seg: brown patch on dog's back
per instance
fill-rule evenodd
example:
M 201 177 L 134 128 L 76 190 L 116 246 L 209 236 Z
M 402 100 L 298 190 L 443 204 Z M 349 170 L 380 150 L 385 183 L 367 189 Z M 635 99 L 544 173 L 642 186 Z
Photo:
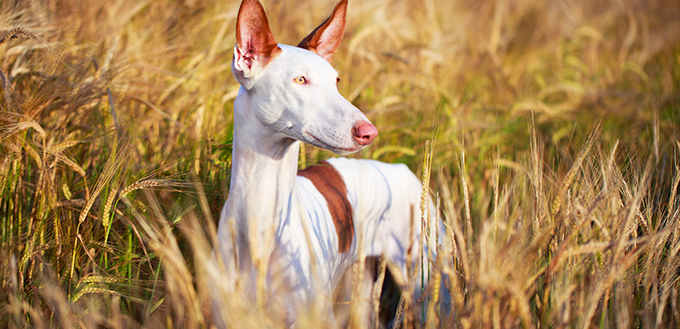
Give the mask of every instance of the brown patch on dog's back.
M 326 161 L 322 161 L 299 172 L 297 174 L 310 180 L 327 201 L 329 211 L 333 220 L 339 240 L 339 249 L 341 253 L 349 252 L 354 237 L 353 214 L 350 202 L 347 197 L 347 190 L 346 185 L 338 171 Z

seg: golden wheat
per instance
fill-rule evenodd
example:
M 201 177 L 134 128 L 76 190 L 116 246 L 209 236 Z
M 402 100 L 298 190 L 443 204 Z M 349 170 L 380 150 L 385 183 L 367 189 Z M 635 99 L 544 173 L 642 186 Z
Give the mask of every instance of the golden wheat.
M 398 302 L 394 327 L 677 327 L 680 323 L 678 261 L 680 235 L 677 115 L 680 63 L 678 56 L 680 3 L 668 0 L 537 2 L 531 0 L 350 1 L 345 39 L 333 62 L 342 79 L 337 88 L 372 120 L 381 135 L 357 157 L 406 163 L 423 177 L 423 199 L 430 197 L 444 221 L 444 233 L 423 237 L 445 246 L 433 264 L 409 264 L 407 278 L 390 272 L 404 292 Z M 210 281 L 219 282 L 222 268 L 209 266 L 219 212 L 228 193 L 233 125 L 231 110 L 240 85 L 230 75 L 238 0 L 148 1 L 119 0 L 84 4 L 70 0 L 55 2 L 20 1 L 0 8 L 0 249 L 1 268 L 0 327 L 211 327 Z M 334 0 L 289 2 L 263 0 L 278 42 L 295 44 L 327 16 Z M 230 327 L 284 327 L 284 311 L 252 306 L 240 279 L 234 292 L 222 286 L 217 293 L 226 296 Z M 424 319 L 409 289 L 426 266 L 432 266 L 431 284 L 424 288 L 430 304 Z M 324 327 L 328 321 L 316 310 L 301 310 L 299 327 Z M 314 148 L 302 148 L 301 166 L 332 155 Z M 451 296 L 450 309 L 435 313 L 440 284 Z M 350 319 L 365 308 L 376 309 L 376 290 L 370 303 L 352 303 Z M 258 290 L 270 283 L 260 277 Z M 437 136 L 436 150 L 427 140 Z
M 146 189 L 156 187 L 161 185 L 161 181 L 156 179 L 150 179 L 148 180 L 143 180 L 135 182 L 127 186 L 120 191 L 120 198 L 126 197 L 128 194 L 136 190 L 142 189 Z

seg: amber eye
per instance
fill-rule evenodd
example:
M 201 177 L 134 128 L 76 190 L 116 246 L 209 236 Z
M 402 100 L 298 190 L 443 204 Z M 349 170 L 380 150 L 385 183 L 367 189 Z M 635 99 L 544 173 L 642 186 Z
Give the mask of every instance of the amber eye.
M 294 81 L 299 84 L 302 85 L 306 84 L 307 82 L 306 78 L 303 76 L 301 76 L 296 78 L 295 77 Z

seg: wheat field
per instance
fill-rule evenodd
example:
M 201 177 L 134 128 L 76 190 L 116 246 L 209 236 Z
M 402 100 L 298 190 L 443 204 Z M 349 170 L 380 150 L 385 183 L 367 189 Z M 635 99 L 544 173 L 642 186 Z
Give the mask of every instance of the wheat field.
M 435 276 L 449 280 L 432 280 L 427 299 L 404 304 L 393 327 L 412 328 L 573 328 L 670 328 L 680 326 L 680 191 L 680 28 L 680 2 L 672 0 L 481 0 L 350 0 L 346 36 L 333 62 L 340 75 L 339 91 L 367 114 L 380 133 L 375 142 L 353 157 L 405 163 L 427 184 L 446 227 Z M 0 328 L 37 328 L 207 328 L 213 325 L 207 280 L 220 274 L 207 266 L 214 240 L 216 221 L 229 192 L 233 122 L 231 113 L 238 86 L 230 70 L 238 0 L 62 0 L 1 0 L 0 5 L 0 279 Z M 294 45 L 329 15 L 335 2 L 331 0 L 263 0 L 273 32 L 279 42 Z M 281 315 L 262 306 L 252 307 L 233 295 L 232 328 L 282 328 Z M 451 297 L 450 305 L 433 306 L 424 318 L 417 303 L 433 303 L 437 284 L 443 284 Z M 322 328 L 329 320 L 310 309 L 299 316 L 298 327 Z M 307 145 L 300 157 L 300 167 L 334 155 Z

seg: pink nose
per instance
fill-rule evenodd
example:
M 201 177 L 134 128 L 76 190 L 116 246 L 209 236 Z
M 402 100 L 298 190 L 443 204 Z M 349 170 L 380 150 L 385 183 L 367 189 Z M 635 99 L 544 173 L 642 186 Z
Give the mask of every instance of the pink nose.
M 365 146 L 370 144 L 378 134 L 377 130 L 371 123 L 364 121 L 360 121 L 355 124 L 355 127 L 353 127 L 353 131 L 354 137 L 358 144 Z

